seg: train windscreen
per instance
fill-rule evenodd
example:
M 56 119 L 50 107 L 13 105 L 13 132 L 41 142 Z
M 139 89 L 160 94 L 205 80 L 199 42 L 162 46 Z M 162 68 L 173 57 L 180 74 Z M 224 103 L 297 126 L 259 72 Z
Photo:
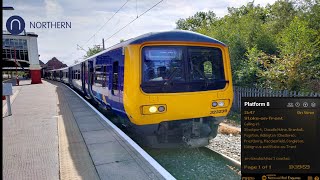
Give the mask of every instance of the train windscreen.
M 227 82 L 224 76 L 223 58 L 221 50 L 218 48 L 213 47 L 191 46 L 147 46 L 142 49 L 142 59 L 143 63 L 142 72 L 142 77 L 143 77 L 141 86 L 143 91 L 149 93 L 164 93 L 185 92 L 204 91 L 220 89 L 224 88 Z

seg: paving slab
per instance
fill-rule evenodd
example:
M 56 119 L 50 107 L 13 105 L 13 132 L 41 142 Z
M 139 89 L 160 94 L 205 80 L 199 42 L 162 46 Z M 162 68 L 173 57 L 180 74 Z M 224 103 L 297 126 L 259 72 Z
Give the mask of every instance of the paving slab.
M 94 131 L 106 129 L 98 122 L 89 122 L 85 121 L 84 123 L 84 121 L 80 122 L 78 120 L 78 125 L 80 129 L 81 132 Z
M 135 177 L 135 179 L 144 180 L 149 180 L 154 178 L 148 177 L 148 175 L 143 171 L 141 171 L 141 168 L 135 161 L 131 160 L 127 160 L 129 161 L 114 162 L 114 163 L 98 165 L 97 167 L 97 171 L 99 172 L 101 179 L 111 179 L 126 180 L 130 180 L 134 179 L 131 177 Z M 153 179 L 157 179 L 156 177 Z
M 128 160 L 132 160 L 132 158 L 129 154 L 117 141 L 112 141 L 114 142 L 110 142 L 98 144 L 94 144 L 88 145 L 89 150 L 91 154 L 91 156 L 95 165 L 99 165 L 109 163 L 118 162 Z
M 115 139 L 111 133 L 104 129 L 103 130 L 91 131 L 87 132 L 83 132 L 82 134 L 84 138 L 87 145 L 96 144 L 98 144 L 117 141 L 117 139 Z

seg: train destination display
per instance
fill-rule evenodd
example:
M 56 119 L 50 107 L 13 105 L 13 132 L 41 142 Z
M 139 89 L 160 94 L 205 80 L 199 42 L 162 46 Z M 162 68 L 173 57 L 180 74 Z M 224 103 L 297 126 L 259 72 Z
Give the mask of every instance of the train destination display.
M 320 98 L 311 98 L 297 97 L 293 98 L 275 97 L 243 97 L 241 101 L 241 121 L 242 125 L 241 150 L 241 159 L 242 179 L 315 179 L 319 178 L 320 170 L 320 112 L 319 108 L 320 102 Z

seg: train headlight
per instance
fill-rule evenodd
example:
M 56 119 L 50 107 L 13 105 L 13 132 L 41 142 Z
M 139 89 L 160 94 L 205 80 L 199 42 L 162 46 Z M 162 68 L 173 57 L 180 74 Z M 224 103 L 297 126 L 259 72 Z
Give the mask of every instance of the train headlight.
M 218 103 L 217 102 L 213 102 L 212 105 L 214 107 L 218 106 Z
M 229 106 L 230 102 L 230 100 L 228 99 L 218 99 L 220 100 L 216 100 L 212 102 L 212 108 L 220 108 Z
M 167 106 L 164 104 L 160 104 L 158 105 L 145 105 L 141 107 L 141 114 L 148 115 L 157 114 L 161 114 L 166 112 L 167 110 Z
M 149 111 L 150 113 L 154 113 L 157 112 L 157 107 L 153 106 L 151 106 L 150 108 L 149 106 Z
M 218 105 L 221 107 L 225 106 L 224 105 L 224 103 L 225 102 L 222 101 L 218 102 Z
M 165 111 L 165 107 L 163 106 L 159 106 L 158 109 L 159 112 L 161 112 Z

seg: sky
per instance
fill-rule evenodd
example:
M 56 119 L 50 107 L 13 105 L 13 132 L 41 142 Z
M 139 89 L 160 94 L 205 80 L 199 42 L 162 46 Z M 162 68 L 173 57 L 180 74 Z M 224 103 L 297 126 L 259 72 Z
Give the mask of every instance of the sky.
M 45 63 L 53 57 L 57 58 L 68 66 L 74 64 L 75 60 L 81 61 L 87 50 L 91 47 L 102 44 L 102 38 L 106 39 L 105 44 L 106 48 L 118 43 L 122 39 L 126 40 L 146 33 L 153 32 L 174 30 L 176 26 L 175 22 L 181 18 L 187 18 L 200 11 L 213 11 L 218 17 L 222 17 L 227 14 L 227 7 L 240 7 L 253 0 L 164 0 L 159 4 L 115 35 L 112 35 L 138 16 L 159 2 L 160 0 L 121 0 L 26 0 L 3 0 L 3 6 L 13 6 L 15 10 L 11 11 L 3 11 L 3 22 L 13 15 L 21 16 L 25 20 L 27 32 L 33 32 L 38 34 L 38 48 L 41 60 Z M 28 27 L 30 22 L 71 22 L 71 28 L 65 29 L 49 28 L 43 28 L 37 29 Z M 254 3 L 263 6 L 274 3 L 276 0 L 255 0 Z M 114 13 L 124 4 L 126 5 L 113 17 Z M 6 30 L 5 23 L 3 23 L 3 30 Z

